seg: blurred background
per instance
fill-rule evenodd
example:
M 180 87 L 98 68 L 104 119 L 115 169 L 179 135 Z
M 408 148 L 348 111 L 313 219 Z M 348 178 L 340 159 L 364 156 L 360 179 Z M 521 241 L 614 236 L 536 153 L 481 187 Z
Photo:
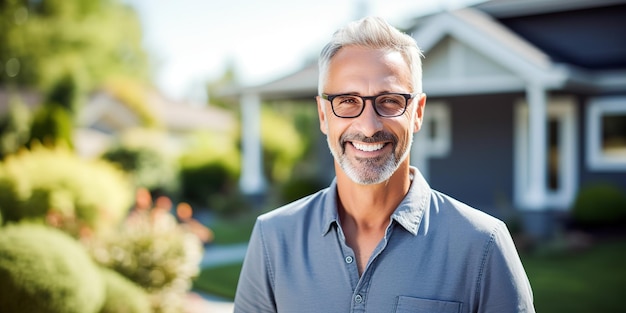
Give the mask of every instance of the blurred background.
M 414 37 L 424 52 L 424 92 L 428 94 L 425 128 L 416 136 L 411 158 L 434 187 L 505 221 L 512 233 L 533 287 L 538 312 L 625 312 L 619 300 L 626 285 L 626 36 L 626 0 L 469 0 L 447 1 L 370 0 L 301 2 L 282 0 L 261 1 L 141 0 L 0 0 L 0 312 L 232 312 L 232 300 L 251 228 L 258 215 L 326 187 L 334 175 L 331 156 L 319 128 L 314 98 L 317 93 L 317 55 L 334 31 L 350 21 L 368 15 L 378 15 Z

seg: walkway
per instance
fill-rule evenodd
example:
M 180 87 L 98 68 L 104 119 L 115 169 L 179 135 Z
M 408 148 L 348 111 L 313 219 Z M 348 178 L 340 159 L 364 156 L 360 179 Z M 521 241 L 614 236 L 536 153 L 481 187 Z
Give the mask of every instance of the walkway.
M 213 267 L 218 266 L 240 262 L 242 261 L 245 255 L 247 248 L 247 243 L 241 243 L 243 244 L 223 245 L 210 245 L 205 247 L 204 256 L 200 264 L 201 268 Z
M 228 245 L 210 245 L 205 248 L 204 256 L 200 264 L 201 268 L 213 267 L 240 262 L 243 260 L 247 249 L 247 243 L 242 244 Z M 209 295 L 205 295 L 194 292 L 188 294 L 186 313 L 232 313 L 234 308 L 232 301 L 226 300 Z
M 194 292 L 190 292 L 187 297 L 188 297 L 186 304 L 185 313 L 233 313 L 234 307 L 233 302 L 219 299 L 214 299 L 211 297 L 204 296 Z

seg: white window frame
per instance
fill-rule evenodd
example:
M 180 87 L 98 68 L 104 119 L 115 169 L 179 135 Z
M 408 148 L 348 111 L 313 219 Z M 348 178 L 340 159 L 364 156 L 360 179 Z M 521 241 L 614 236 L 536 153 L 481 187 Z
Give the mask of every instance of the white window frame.
M 602 122 L 602 117 L 607 114 L 626 114 L 626 96 L 617 96 L 615 97 L 609 97 L 595 98 L 591 99 L 587 108 L 586 121 L 587 126 L 586 137 L 586 152 L 587 166 L 589 170 L 598 171 L 626 171 L 626 158 L 612 158 L 603 154 L 602 149 L 602 145 L 601 132 L 603 127 Z
M 560 152 L 559 173 L 560 189 L 555 191 L 545 190 L 545 206 L 554 209 L 568 209 L 574 200 L 578 187 L 578 140 L 577 111 L 572 97 L 560 97 L 549 99 L 546 109 L 546 117 L 559 119 L 561 139 L 559 148 Z M 514 186 L 514 201 L 519 208 L 528 206 L 526 199 L 529 191 L 529 166 L 528 162 L 529 148 L 528 132 L 529 122 L 529 115 L 527 102 L 524 100 L 517 102 L 515 120 L 514 171 L 515 175 Z
M 424 177 L 428 179 L 428 159 L 445 157 L 449 155 L 451 148 L 452 137 L 451 120 L 451 112 L 448 104 L 441 102 L 426 102 L 424 117 L 421 129 L 415 136 L 411 155 L 412 162 L 417 166 Z M 436 137 L 431 137 L 431 130 L 429 124 L 434 120 L 435 122 L 435 133 Z

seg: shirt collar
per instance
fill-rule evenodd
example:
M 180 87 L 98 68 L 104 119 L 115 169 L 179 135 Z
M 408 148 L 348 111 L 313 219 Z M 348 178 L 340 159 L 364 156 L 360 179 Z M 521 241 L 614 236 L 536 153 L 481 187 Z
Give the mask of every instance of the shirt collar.
M 428 208 L 431 194 L 430 187 L 417 168 L 411 166 L 410 173 L 413 178 L 408 193 L 399 205 L 395 210 L 391 217 L 407 231 L 414 235 L 417 235 L 418 229 L 425 212 Z M 333 225 L 339 225 L 339 220 L 337 210 L 337 183 L 335 178 L 325 192 L 326 193 L 322 204 L 322 218 L 321 222 L 322 229 L 321 231 L 323 235 L 327 234 Z
M 333 225 L 338 225 L 339 221 L 337 209 L 337 182 L 335 177 L 331 183 L 329 187 L 325 191 L 325 196 L 322 202 L 322 224 L 321 222 L 322 230 L 322 234 L 325 235 L 328 233 Z
M 428 184 L 417 168 L 411 166 L 410 171 L 413 178 L 408 193 L 396 209 L 392 215 L 392 219 L 393 219 L 404 228 L 413 235 L 417 235 L 418 229 L 425 212 L 428 208 L 430 203 L 431 190 Z

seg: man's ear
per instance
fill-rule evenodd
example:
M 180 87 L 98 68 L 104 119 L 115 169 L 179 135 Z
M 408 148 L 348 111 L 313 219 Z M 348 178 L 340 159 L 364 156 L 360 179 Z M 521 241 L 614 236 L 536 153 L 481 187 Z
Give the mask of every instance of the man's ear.
M 325 108 L 325 104 L 324 100 L 320 96 L 316 96 L 317 105 L 320 128 L 321 132 L 325 134 L 326 136 L 328 133 L 328 126 L 326 113 Z
M 426 95 L 425 93 L 421 93 L 414 101 L 416 101 L 417 106 L 416 110 L 416 114 L 414 122 L 414 133 L 417 133 L 421 128 L 423 122 L 425 107 L 426 99 Z

